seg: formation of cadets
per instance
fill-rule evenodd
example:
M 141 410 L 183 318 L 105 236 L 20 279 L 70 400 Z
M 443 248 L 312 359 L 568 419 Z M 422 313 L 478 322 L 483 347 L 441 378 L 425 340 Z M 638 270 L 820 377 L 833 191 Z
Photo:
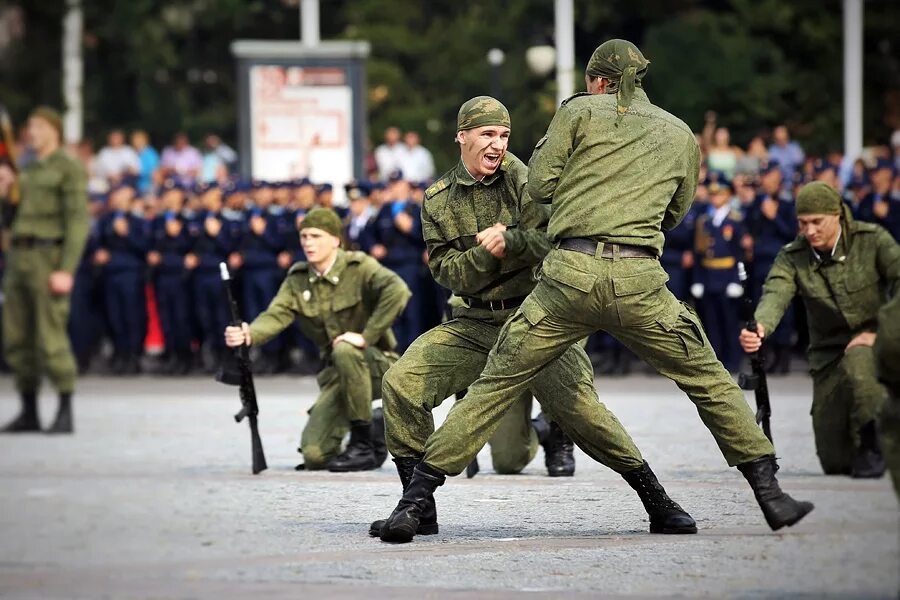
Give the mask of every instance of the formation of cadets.
M 442 320 L 448 293 L 434 282 L 427 268 L 421 229 L 421 205 L 427 182 L 409 182 L 397 171 L 384 180 L 346 185 L 346 206 L 333 206 L 333 187 L 304 179 L 280 182 L 230 180 L 225 185 L 203 184 L 189 188 L 167 179 L 153 195 L 140 195 L 133 186 L 121 184 L 90 204 L 94 224 L 78 270 L 72 300 L 70 336 L 81 369 L 106 368 L 117 374 L 139 373 L 143 367 L 173 375 L 214 369 L 224 345 L 221 334 L 228 317 L 217 265 L 226 261 L 238 286 L 241 307 L 247 320 L 260 313 L 273 298 L 290 264 L 304 259 L 296 229 L 306 211 L 315 206 L 334 207 L 345 221 L 345 247 L 370 253 L 404 280 L 414 295 L 394 328 L 402 352 L 419 334 Z M 779 249 L 797 236 L 793 191 L 809 180 L 822 180 L 838 188 L 838 166 L 819 159 L 790 181 L 775 162 L 764 163 L 754 176 L 737 174 L 731 181 L 719 172 L 704 170 L 690 215 L 667 235 L 662 264 L 670 276 L 669 287 L 678 298 L 695 306 L 719 357 L 730 371 L 739 370 L 742 354 L 738 345 L 739 302 L 745 291 L 738 279 L 737 262 L 744 261 L 750 274 L 746 292 L 758 299 L 766 276 Z M 900 241 L 900 176 L 892 162 L 883 159 L 867 170 L 860 161 L 842 192 L 858 220 L 880 223 Z M 255 366 L 257 373 L 315 373 L 319 366 L 316 348 L 294 328 L 256 351 Z M 800 311 L 792 310 L 768 339 L 769 368 L 778 374 L 790 371 L 792 350 L 805 341 L 798 338 Z M 588 349 L 600 374 L 626 374 L 634 367 L 630 353 L 610 337 L 600 333 L 589 340 Z M 146 347 L 163 351 L 158 361 L 143 361 Z M 113 346 L 106 362 L 98 359 L 104 338 Z

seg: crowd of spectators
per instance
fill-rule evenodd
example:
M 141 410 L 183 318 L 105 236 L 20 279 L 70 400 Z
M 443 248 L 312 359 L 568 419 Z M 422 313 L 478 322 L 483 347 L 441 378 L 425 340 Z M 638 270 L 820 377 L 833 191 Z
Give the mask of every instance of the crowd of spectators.
M 131 374 L 144 370 L 172 374 L 214 369 L 223 350 L 222 334 L 228 315 L 217 267 L 222 260 L 231 266 L 245 319 L 250 320 L 267 306 L 292 262 L 304 259 L 295 228 L 312 206 L 333 207 L 345 221 L 345 247 L 368 253 L 399 274 L 414 294 L 395 328 L 401 351 L 426 329 L 443 320 L 448 293 L 431 278 L 421 228 L 421 208 L 427 186 L 436 176 L 430 152 L 421 145 L 418 133 L 391 127 L 366 161 L 369 179 L 345 186 L 344 202 L 335 206 L 333 184 L 302 179 L 276 182 L 242 180 L 236 176 L 237 153 L 214 134 L 207 135 L 199 149 L 181 132 L 159 154 L 144 131 L 113 130 L 96 154 L 89 141 L 72 148 L 89 173 L 91 235 L 75 279 L 70 335 L 81 369 Z M 698 136 L 704 160 L 695 202 L 686 220 L 668 234 L 662 262 L 670 276 L 669 288 L 681 299 L 697 308 L 720 357 L 730 370 L 738 369 L 742 357 L 737 347 L 739 299 L 745 292 L 758 299 L 762 283 L 778 249 L 797 235 L 792 199 L 806 181 L 824 180 L 841 192 L 858 219 L 879 223 L 900 240 L 900 130 L 892 135 L 892 146 L 874 147 L 850 161 L 836 151 L 820 157 L 807 156 L 783 125 L 750 140 L 744 149 L 734 144 L 714 113 L 708 113 L 705 126 Z M 258 373 L 317 371 L 317 350 L 294 328 L 253 353 Z M 770 338 L 771 367 L 785 373 L 803 341 L 802 311 L 794 311 Z M 600 333 L 589 340 L 588 348 L 599 374 L 626 374 L 634 367 L 631 353 L 610 337 Z M 746 285 L 737 280 L 737 262 L 745 262 L 751 275 Z M 21 160 L 29 160 L 26 147 Z

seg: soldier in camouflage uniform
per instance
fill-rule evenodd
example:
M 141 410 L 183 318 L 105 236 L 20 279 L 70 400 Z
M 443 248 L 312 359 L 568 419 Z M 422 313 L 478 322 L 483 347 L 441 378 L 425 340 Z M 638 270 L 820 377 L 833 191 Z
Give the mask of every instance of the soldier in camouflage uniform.
M 554 204 L 547 231 L 554 247 L 543 262 L 541 281 L 504 326 L 481 376 L 429 440 L 404 495 L 382 529 L 382 541 L 410 542 L 437 487 L 469 460 L 493 432 L 519 393 L 545 374 L 543 369 L 570 349 L 572 343 L 602 328 L 687 392 L 730 465 L 737 465 L 752 487 L 769 525 L 774 529 L 794 524 L 812 509 L 812 504 L 798 502 L 782 492 L 775 477 L 774 448 L 758 427 L 743 394 L 716 357 L 695 313 L 677 300 L 665 286 L 667 277 L 658 260 L 663 244 L 662 228 L 672 229 L 690 208 L 698 177 L 699 149 L 692 132 L 681 120 L 651 104 L 639 84 L 649 64 L 634 44 L 614 39 L 601 45 L 594 53 L 585 72 L 589 92 L 570 99 L 561 106 L 531 159 L 526 189 L 534 200 Z M 585 441 L 603 442 L 604 431 L 585 414 L 566 415 L 585 426 L 578 432 Z M 545 406 L 566 425 L 559 396 Z M 630 478 L 624 477 L 634 486 L 660 486 L 654 479 Z
M 887 386 L 888 398 L 882 409 L 880 417 L 880 428 L 886 461 L 893 481 L 896 494 L 900 499 L 900 371 L 897 367 L 900 362 L 900 294 L 895 294 L 894 298 L 881 309 L 878 314 L 879 326 L 874 348 L 879 379 Z
M 808 355 L 814 387 L 811 413 L 818 456 L 825 474 L 848 474 L 854 477 L 881 477 L 885 468 L 876 433 L 876 418 L 886 392 L 877 380 L 873 348 L 879 310 L 888 296 L 895 294 L 900 284 L 900 248 L 887 231 L 877 225 L 855 221 L 838 193 L 824 182 L 813 182 L 802 188 L 795 203 L 801 234 L 797 239 L 783 247 L 769 272 L 755 316 L 758 323 L 758 332 L 742 331 L 741 344 L 750 353 L 760 346 L 760 337 L 774 330 L 796 294 L 802 297 L 806 308 L 810 340 Z
M 384 397 L 389 448 L 395 458 L 402 483 L 406 489 L 434 431 L 431 409 L 451 393 L 469 385 L 479 375 L 513 311 L 536 285 L 532 272 L 551 249 L 545 230 L 549 212 L 526 193 L 527 169 L 514 155 L 506 153 L 510 123 L 506 107 L 491 97 L 477 97 L 463 104 L 459 112 L 457 141 L 461 147 L 461 159 L 457 166 L 427 191 L 423 212 L 423 226 L 429 252 L 429 264 L 437 281 L 453 290 L 453 319 L 421 336 L 384 378 Z M 509 431 L 528 423 L 531 393 L 588 455 L 619 473 L 634 486 L 650 516 L 652 533 L 696 533 L 696 522 L 667 496 L 624 428 L 597 398 L 590 361 L 575 337 L 542 371 L 541 377 L 508 392 L 504 410 L 497 412 L 487 402 L 483 406 L 496 420 L 486 432 L 481 422 L 467 421 L 476 428 L 456 441 L 459 451 L 438 467 L 446 474 L 459 474 L 489 438 L 494 443 L 498 432 Z M 430 497 L 414 533 L 437 533 L 434 498 Z M 467 397 L 457 401 L 448 418 L 480 409 L 482 404 L 470 404 Z M 376 520 L 369 532 L 391 541 L 399 541 Z
M 59 403 L 56 417 L 48 433 L 71 433 L 73 429 L 71 402 L 77 374 L 77 368 L 67 331 L 71 294 L 75 270 L 78 265 L 87 239 L 89 227 L 87 207 L 86 175 L 81 165 L 60 147 L 62 131 L 61 118 L 56 111 L 43 106 L 33 111 L 28 121 L 29 134 L 38 158 L 22 170 L 18 177 L 21 193 L 21 201 L 11 225 L 11 243 L 3 285 L 5 298 L 3 325 L 4 355 L 14 374 L 16 387 L 21 396 L 22 410 L 20 415 L 1 431 L 8 432 L 38 431 L 40 427 L 37 409 L 37 396 L 43 368 L 59 394 Z M 0 195 L 4 195 L 16 178 L 8 167 L 0 167 Z
M 337 471 L 358 471 L 378 468 L 386 457 L 381 424 L 373 421 L 372 400 L 380 397 L 382 376 L 397 358 L 395 338 L 390 328 L 408 300 L 411 293 L 399 277 L 365 254 L 340 250 L 341 220 L 332 209 L 318 208 L 308 212 L 299 227 L 301 242 L 308 261 L 294 264 L 269 307 L 249 324 L 225 329 L 226 344 L 231 347 L 247 344 L 263 344 L 283 331 L 296 320 L 302 332 L 318 346 L 325 366 L 317 375 L 320 394 L 309 414 L 309 420 L 302 434 L 300 450 L 304 457 L 304 468 Z M 349 427 L 350 441 L 345 451 L 339 454 L 343 438 Z

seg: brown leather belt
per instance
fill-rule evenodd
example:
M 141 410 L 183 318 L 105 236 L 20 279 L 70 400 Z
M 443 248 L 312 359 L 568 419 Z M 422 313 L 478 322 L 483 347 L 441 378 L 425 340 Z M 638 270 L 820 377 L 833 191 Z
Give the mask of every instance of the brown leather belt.
M 492 311 L 499 311 L 512 309 L 520 306 L 527 296 L 523 296 L 499 300 L 482 300 L 477 298 L 465 296 L 460 296 L 467 307 L 478 309 L 488 309 Z
M 644 247 L 607 243 L 603 243 L 602 252 L 598 255 L 603 258 L 614 259 L 617 249 L 619 258 L 658 258 L 656 254 L 652 249 Z M 560 249 L 575 251 L 592 256 L 598 256 L 597 250 L 600 242 L 589 238 L 565 238 L 556 246 Z
M 20 236 L 12 238 L 11 242 L 12 248 L 27 249 L 38 247 L 50 247 L 61 246 L 64 240 L 60 238 L 39 238 L 32 236 Z

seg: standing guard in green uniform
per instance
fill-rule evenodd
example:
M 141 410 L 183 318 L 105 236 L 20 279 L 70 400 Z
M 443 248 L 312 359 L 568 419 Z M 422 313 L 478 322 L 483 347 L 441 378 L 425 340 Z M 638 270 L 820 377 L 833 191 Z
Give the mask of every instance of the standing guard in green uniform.
M 309 262 L 294 263 L 269 307 L 249 324 L 225 329 L 225 341 L 230 348 L 244 344 L 262 344 L 276 336 L 297 321 L 302 332 L 318 346 L 325 367 L 317 375 L 320 394 L 309 413 L 309 420 L 301 436 L 300 451 L 304 456 L 304 469 L 327 469 L 338 472 L 377 469 L 386 459 L 382 418 L 373 419 L 372 401 L 380 397 L 382 376 L 398 357 L 394 351 L 396 341 L 390 328 L 410 297 L 409 290 L 399 277 L 365 254 L 340 250 L 342 222 L 332 209 L 319 208 L 309 211 L 299 226 L 301 244 Z M 339 454 L 344 436 L 349 428 L 350 440 L 346 450 Z
M 900 370 L 898 366 L 900 362 L 900 294 L 895 294 L 894 298 L 878 312 L 879 326 L 874 348 L 879 379 L 887 388 L 888 398 L 881 411 L 880 420 L 880 428 L 886 461 L 892 478 L 896 494 L 900 500 Z
M 756 313 L 757 332 L 743 331 L 739 339 L 745 351 L 752 352 L 760 347 L 762 336 L 776 328 L 784 312 L 797 294 L 802 298 L 806 309 L 810 340 L 808 356 L 813 382 L 812 420 L 818 457 L 825 474 L 843 474 L 858 478 L 878 478 L 884 473 L 885 465 L 878 441 L 876 420 L 885 395 L 884 387 L 878 382 L 873 346 L 879 321 L 878 311 L 900 288 L 900 245 L 879 225 L 855 221 L 839 194 L 825 182 L 813 182 L 802 188 L 795 202 L 801 235 L 781 249 L 768 275 Z
M 426 191 L 423 213 L 423 230 L 429 253 L 429 265 L 437 281 L 455 293 L 451 303 L 453 319 L 421 335 L 384 377 L 384 401 L 388 444 L 405 490 L 434 430 L 431 410 L 454 392 L 468 386 L 479 376 L 506 322 L 536 284 L 533 271 L 551 249 L 545 230 L 550 211 L 533 201 L 525 190 L 528 169 L 514 155 L 506 153 L 511 124 L 507 109 L 492 97 L 480 96 L 465 102 L 459 111 L 457 140 L 461 148 L 461 162 Z M 540 378 L 509 392 L 505 413 L 500 412 L 490 434 L 484 435 L 480 423 L 469 421 L 476 429 L 456 440 L 459 452 L 441 468 L 450 475 L 461 472 L 489 438 L 491 444 L 526 447 L 532 395 L 536 397 L 548 415 L 585 450 L 588 455 L 619 473 L 635 488 L 649 515 L 651 531 L 658 533 L 697 533 L 694 520 L 668 497 L 625 429 L 597 398 L 590 361 L 575 337 L 543 371 Z M 432 496 L 414 533 L 437 534 L 436 508 Z M 372 523 L 369 534 L 382 537 L 383 519 Z M 450 415 L 469 403 L 466 397 L 458 400 Z
M 668 278 L 658 260 L 664 241 L 663 232 L 677 226 L 690 207 L 698 177 L 700 152 L 692 132 L 682 121 L 650 103 L 640 84 L 649 64 L 636 46 L 621 39 L 603 43 L 594 53 L 585 72 L 589 92 L 572 98 L 562 104 L 531 160 L 526 189 L 536 201 L 553 204 L 547 232 L 555 247 L 545 258 L 539 283 L 502 329 L 483 372 L 462 401 L 455 403 L 443 425 L 428 439 L 422 461 L 416 466 L 402 499 L 381 530 L 382 541 L 410 542 L 433 499 L 433 492 L 488 440 L 519 393 L 547 374 L 544 369 L 570 349 L 574 342 L 600 329 L 608 332 L 687 393 L 729 464 L 737 466 L 748 480 L 769 524 L 774 530 L 797 522 L 814 507 L 808 503 L 796 501 L 779 489 L 773 446 L 758 427 L 743 394 L 714 353 L 695 313 L 675 298 L 665 285 Z M 544 406 L 566 427 L 561 397 L 554 397 Z M 596 425 L 579 430 L 584 439 L 601 444 L 605 432 Z M 587 426 L 589 415 L 580 416 Z
M 11 225 L 11 239 L 3 288 L 5 299 L 3 321 L 3 340 L 5 357 L 14 374 L 16 387 L 21 397 L 22 410 L 18 417 L 2 429 L 3 432 L 27 432 L 40 430 L 37 402 L 37 395 L 44 369 L 59 395 L 58 411 L 48 433 L 71 433 L 73 429 L 72 400 L 77 372 L 67 330 L 74 272 L 79 263 L 87 238 L 89 229 L 85 172 L 81 165 L 61 148 L 62 124 L 60 115 L 54 109 L 39 107 L 32 112 L 28 122 L 28 133 L 38 158 L 18 174 L 21 200 Z M 0 170 L 0 196 L 4 195 L 17 176 L 4 165 Z

